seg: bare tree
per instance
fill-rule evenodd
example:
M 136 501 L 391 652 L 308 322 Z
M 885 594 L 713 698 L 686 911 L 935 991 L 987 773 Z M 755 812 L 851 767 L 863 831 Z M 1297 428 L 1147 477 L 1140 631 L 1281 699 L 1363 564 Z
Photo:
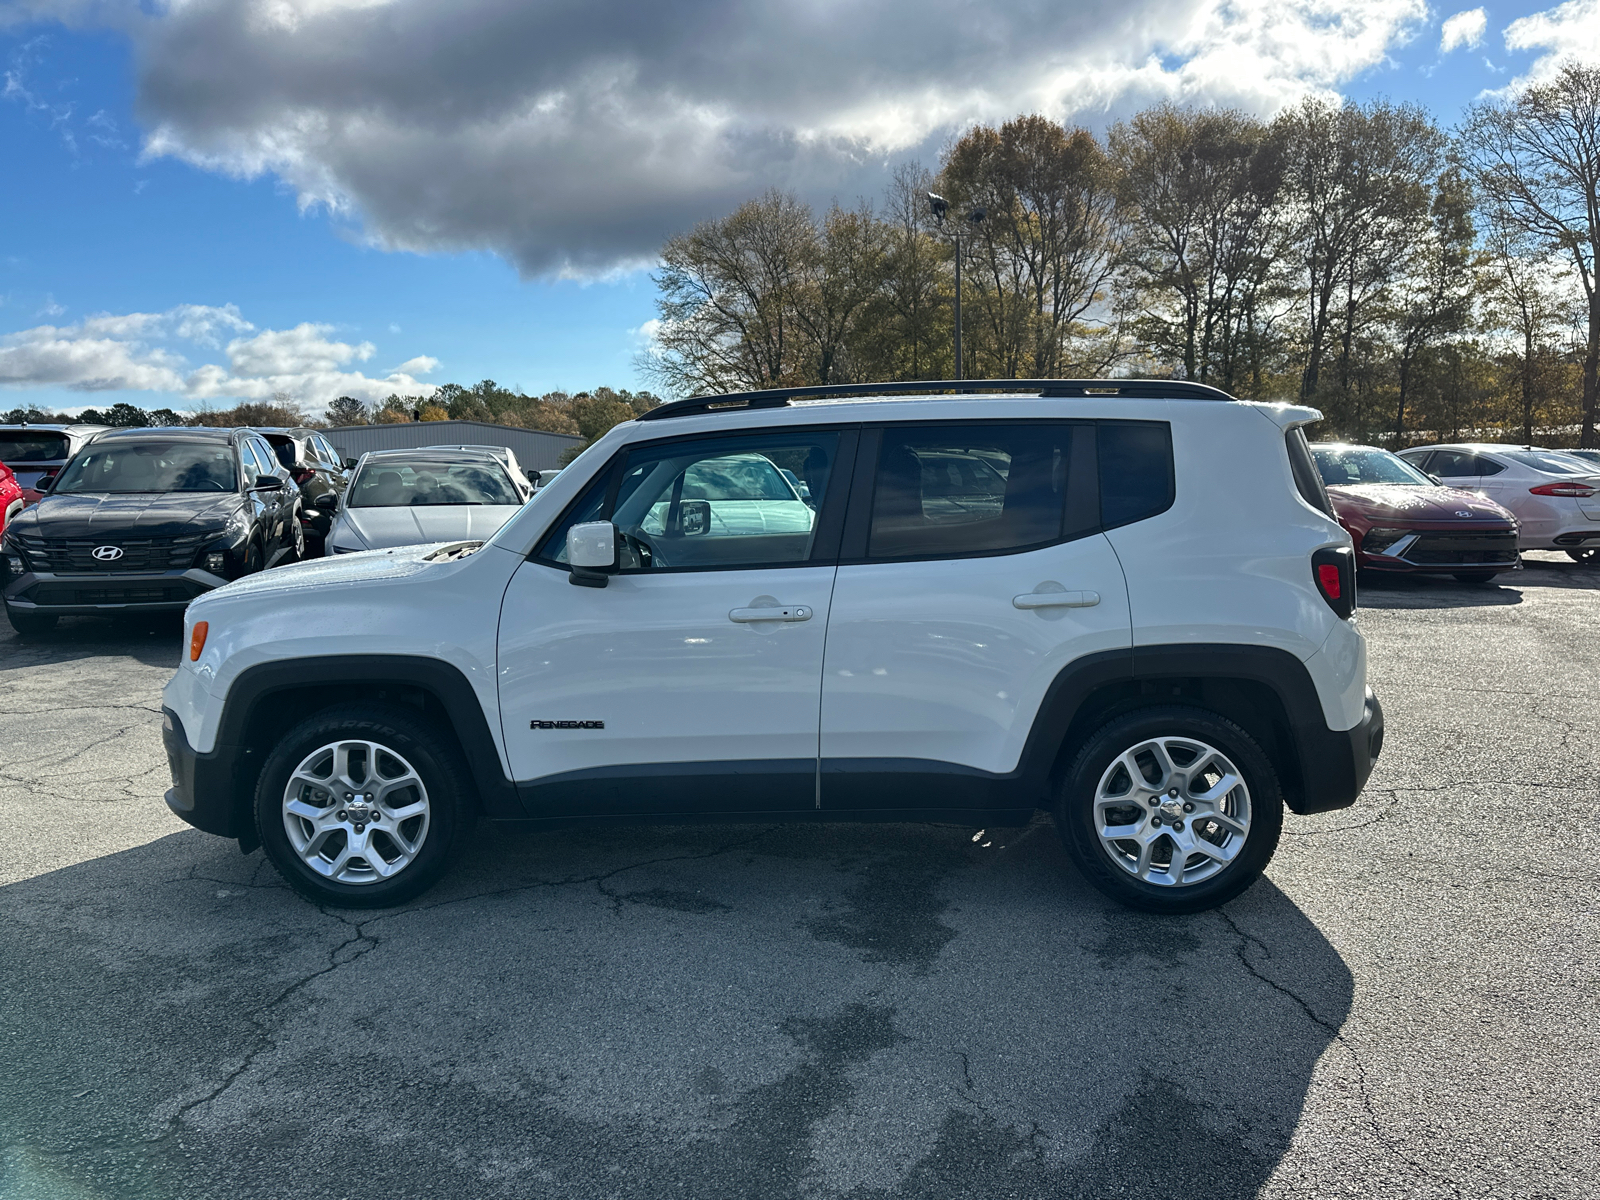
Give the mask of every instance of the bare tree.
M 1600 67 L 1568 63 L 1547 83 L 1532 85 L 1508 98 L 1473 105 L 1461 140 L 1486 198 L 1514 226 L 1545 251 L 1562 255 L 1571 265 L 1587 302 L 1587 335 L 1582 368 L 1582 447 L 1597 446 L 1597 403 L 1600 399 L 1600 288 L 1595 275 L 1600 266 Z
M 1273 126 L 1284 153 L 1284 218 L 1289 224 L 1304 291 L 1305 342 L 1300 394 L 1313 398 L 1325 387 L 1323 373 L 1331 353 L 1335 354 L 1340 392 L 1351 397 L 1356 372 L 1353 357 L 1362 326 L 1374 317 L 1387 286 L 1407 269 L 1411 249 L 1428 226 L 1433 181 L 1440 171 L 1444 137 L 1422 109 L 1377 101 L 1361 106 L 1342 106 L 1309 98 L 1279 117 Z

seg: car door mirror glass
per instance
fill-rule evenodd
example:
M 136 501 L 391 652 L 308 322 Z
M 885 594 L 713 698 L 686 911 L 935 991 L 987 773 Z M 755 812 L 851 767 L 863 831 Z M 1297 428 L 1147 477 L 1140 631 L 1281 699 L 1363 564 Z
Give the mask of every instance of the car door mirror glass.
M 703 536 L 709 531 L 711 524 L 711 509 L 709 501 L 703 500 L 685 500 L 681 502 L 680 511 L 681 528 L 680 532 L 682 536 Z

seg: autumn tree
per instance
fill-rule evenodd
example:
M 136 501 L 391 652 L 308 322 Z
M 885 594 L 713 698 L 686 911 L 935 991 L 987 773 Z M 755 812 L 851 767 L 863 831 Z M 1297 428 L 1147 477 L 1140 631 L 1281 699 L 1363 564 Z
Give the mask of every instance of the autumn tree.
M 1560 255 L 1570 266 L 1586 301 L 1580 446 L 1600 446 L 1596 428 L 1600 388 L 1600 246 L 1600 67 L 1569 62 L 1548 82 L 1531 85 L 1506 98 L 1473 105 L 1461 140 L 1485 198 L 1517 232 L 1547 254 Z

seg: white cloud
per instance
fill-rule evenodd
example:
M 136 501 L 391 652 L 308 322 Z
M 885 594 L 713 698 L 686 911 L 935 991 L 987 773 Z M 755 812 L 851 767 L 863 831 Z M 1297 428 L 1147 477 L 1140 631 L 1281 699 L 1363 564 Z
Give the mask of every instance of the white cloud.
M 438 368 L 437 359 L 419 355 L 376 377 L 349 367 L 372 358 L 376 349 L 370 342 L 352 343 L 330 340 L 333 326 L 305 323 L 286 330 L 255 330 L 235 306 L 182 305 L 162 313 L 101 314 L 65 327 L 41 326 L 0 336 L 0 387 L 60 387 L 80 391 L 145 391 L 168 394 L 177 406 L 218 399 L 265 399 L 281 393 L 312 406 L 320 406 L 343 394 L 374 402 L 394 392 L 427 395 L 436 387 L 417 378 Z M 227 366 L 212 361 L 195 366 L 168 344 L 181 341 L 197 348 L 215 348 L 221 332 L 251 335 L 235 337 L 226 344 Z
M 1446 19 L 1441 26 L 1440 54 L 1447 54 L 1460 47 L 1476 50 L 1482 43 L 1487 23 L 1486 11 L 1482 7 L 1460 12 Z
M 139 46 L 139 105 L 150 124 L 144 150 L 243 178 L 273 173 L 295 189 L 303 206 L 322 206 L 357 224 L 375 245 L 421 251 L 491 249 L 530 273 L 596 276 L 651 260 L 664 237 L 773 185 L 794 188 L 816 202 L 878 192 L 889 159 L 914 154 L 928 160 L 965 125 L 1034 111 L 1095 124 L 1158 99 L 1233 105 L 1268 114 L 1310 92 L 1326 93 L 1379 64 L 1429 22 L 1426 0 L 989 0 L 880 0 L 867 6 L 831 0 L 623 0 L 586 4 L 532 4 L 521 0 L 112 0 L 13 0 L 13 4 L 119 24 Z
M 1593 62 L 1600 59 L 1600 0 L 1569 0 L 1559 6 L 1515 20 L 1505 29 L 1504 40 L 1508 51 L 1543 51 L 1526 74 L 1511 85 L 1514 89 L 1530 82 L 1539 82 L 1551 77 L 1563 61 L 1576 58 Z

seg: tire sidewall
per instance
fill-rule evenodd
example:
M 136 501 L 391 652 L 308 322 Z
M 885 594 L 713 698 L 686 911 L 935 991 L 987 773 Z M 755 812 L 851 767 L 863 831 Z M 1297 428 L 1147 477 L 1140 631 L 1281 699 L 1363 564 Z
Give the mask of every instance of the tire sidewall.
M 1067 850 L 1085 876 L 1103 893 L 1128 906 L 1161 913 L 1197 912 L 1220 905 L 1240 894 L 1260 876 L 1275 851 L 1282 828 L 1283 810 L 1281 787 L 1272 764 L 1255 740 L 1234 722 L 1203 709 L 1175 706 L 1137 711 L 1111 721 L 1091 736 L 1066 774 L 1057 797 L 1056 820 Z M 1223 752 L 1240 771 L 1251 796 L 1251 825 L 1245 846 L 1237 858 L 1218 874 L 1197 884 L 1170 887 L 1143 882 L 1117 867 L 1103 848 L 1094 825 L 1094 798 L 1102 775 L 1117 756 L 1142 741 L 1161 736 L 1194 738 Z
M 258 781 L 254 804 L 257 833 L 265 853 L 288 883 L 302 894 L 315 901 L 341 907 L 389 907 L 407 901 L 433 885 L 446 868 L 466 805 L 466 768 L 451 746 L 417 719 L 401 711 L 364 705 L 331 710 L 310 718 L 284 736 L 269 754 Z M 289 841 L 283 818 L 283 795 L 292 771 L 313 751 L 340 738 L 367 740 L 389 747 L 413 766 L 421 779 L 429 800 L 429 831 L 415 860 L 392 879 L 369 884 L 348 884 L 326 879 L 307 867 Z

